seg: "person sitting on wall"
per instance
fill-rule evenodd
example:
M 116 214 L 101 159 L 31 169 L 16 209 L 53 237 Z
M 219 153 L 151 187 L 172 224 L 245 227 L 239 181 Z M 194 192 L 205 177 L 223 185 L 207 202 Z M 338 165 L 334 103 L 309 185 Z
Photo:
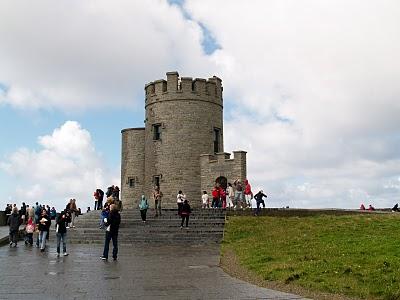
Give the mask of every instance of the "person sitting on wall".
M 392 212 L 399 212 L 398 203 L 396 203 L 392 209 Z
M 363 205 L 365 204 L 361 204 L 360 209 L 361 210 L 366 210 L 365 206 Z
M 373 211 L 376 209 L 371 205 L 370 204 L 368 209 L 369 211 Z

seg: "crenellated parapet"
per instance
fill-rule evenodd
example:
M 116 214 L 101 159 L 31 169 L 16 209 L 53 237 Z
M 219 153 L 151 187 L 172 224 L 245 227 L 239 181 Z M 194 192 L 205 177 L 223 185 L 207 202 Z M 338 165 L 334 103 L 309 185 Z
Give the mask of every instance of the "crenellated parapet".
M 201 190 L 211 191 L 215 182 L 209 179 L 214 178 L 225 177 L 227 181 L 232 183 L 236 180 L 245 180 L 247 176 L 246 169 L 246 158 L 247 152 L 243 151 L 233 151 L 234 156 L 230 159 L 230 153 L 223 152 L 214 154 L 204 154 L 200 156 L 201 180 Z
M 145 96 L 146 106 L 147 106 L 156 102 L 182 100 L 195 100 L 211 102 L 223 107 L 223 102 L 222 92 L 223 90 L 221 79 L 215 76 L 207 80 L 201 78 L 183 77 L 179 77 L 178 72 L 166 72 L 167 80 L 162 79 L 151 82 L 145 85 Z

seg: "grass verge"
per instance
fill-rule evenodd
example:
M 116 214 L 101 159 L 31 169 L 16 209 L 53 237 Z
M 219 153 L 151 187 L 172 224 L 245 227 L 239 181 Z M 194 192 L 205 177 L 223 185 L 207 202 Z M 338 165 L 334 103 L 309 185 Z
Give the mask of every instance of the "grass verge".
M 259 285 L 299 294 L 318 299 L 345 299 L 350 298 L 371 299 L 400 300 L 400 215 L 386 214 L 370 214 L 366 215 L 336 216 L 321 215 L 309 217 L 230 217 L 226 223 L 221 262 L 223 268 L 229 273 Z

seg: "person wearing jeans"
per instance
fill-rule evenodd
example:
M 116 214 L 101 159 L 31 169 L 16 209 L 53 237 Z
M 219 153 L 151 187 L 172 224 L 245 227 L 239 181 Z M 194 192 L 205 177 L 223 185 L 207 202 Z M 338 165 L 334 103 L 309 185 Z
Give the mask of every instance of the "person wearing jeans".
M 121 218 L 121 217 L 118 210 L 114 204 L 113 203 L 110 207 L 110 212 L 108 218 L 105 219 L 106 232 L 105 239 L 105 243 L 104 247 L 103 254 L 101 257 L 102 260 L 108 260 L 109 246 L 110 241 L 112 240 L 113 244 L 113 259 L 117 261 L 118 249 L 118 234 Z
M 148 202 L 144 195 L 142 195 L 141 202 L 140 200 L 139 207 L 140 211 L 142 220 L 144 224 L 146 222 L 146 218 L 147 210 L 149 207 Z
M 63 243 L 63 255 L 67 257 L 68 254 L 66 250 L 66 243 L 67 231 L 66 227 L 67 217 L 65 213 L 65 211 L 63 211 L 59 216 L 56 221 L 56 226 L 57 246 L 57 255 L 59 258 L 60 254 L 60 249 L 61 239 Z
M 45 209 L 43 209 L 40 217 L 39 218 L 39 227 L 38 225 L 39 233 L 39 245 L 42 253 L 43 252 L 44 252 L 46 245 L 46 238 L 48 234 L 50 226 L 51 226 L 51 222 L 50 218 L 47 214 L 47 210 Z

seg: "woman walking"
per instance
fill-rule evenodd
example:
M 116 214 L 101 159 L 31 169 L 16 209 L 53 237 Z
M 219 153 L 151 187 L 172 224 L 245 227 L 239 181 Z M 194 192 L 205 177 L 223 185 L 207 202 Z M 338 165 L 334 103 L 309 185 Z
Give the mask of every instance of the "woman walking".
M 178 214 L 180 217 L 181 215 L 182 208 L 185 198 L 185 197 L 182 191 L 180 191 L 182 190 L 178 191 L 177 198 Z
M 22 223 L 22 221 L 18 212 L 18 208 L 16 207 L 15 206 L 12 210 L 12 214 L 9 217 L 7 221 L 7 222 L 9 226 L 9 233 L 10 247 L 12 247 L 14 243 L 14 248 L 15 247 L 17 247 L 17 242 L 19 227 Z
M 147 210 L 149 207 L 148 202 L 145 196 L 143 194 L 141 200 L 139 204 L 139 208 L 140 210 L 141 216 L 143 223 L 146 223 L 146 218 Z
M 186 221 L 186 229 L 190 228 L 188 227 L 189 217 L 191 213 L 191 208 L 188 202 L 188 200 L 184 200 L 184 202 L 182 206 L 181 214 L 181 218 L 182 218 L 180 229 L 181 228 L 182 230 L 185 219 Z

